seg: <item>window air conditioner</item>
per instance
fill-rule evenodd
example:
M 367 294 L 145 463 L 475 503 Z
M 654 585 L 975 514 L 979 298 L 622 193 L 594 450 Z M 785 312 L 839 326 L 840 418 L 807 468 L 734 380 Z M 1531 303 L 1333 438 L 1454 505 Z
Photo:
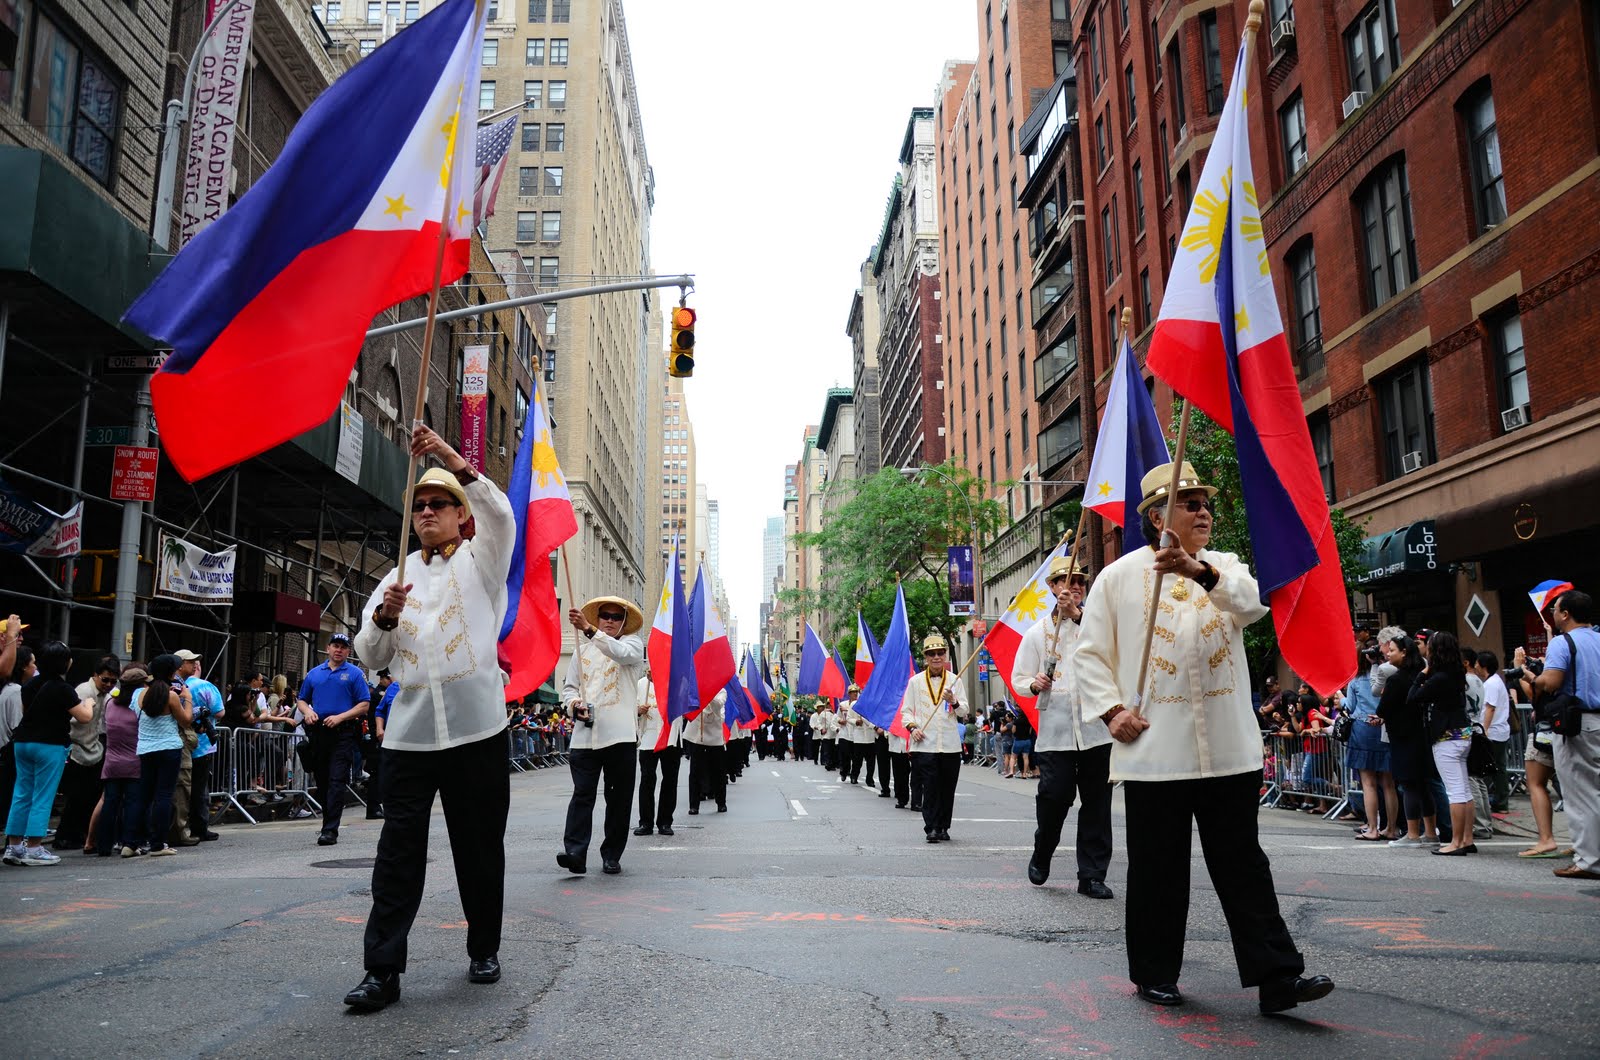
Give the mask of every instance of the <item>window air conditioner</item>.
M 1411 451 L 1403 455 L 1402 462 L 1402 467 L 1403 473 L 1409 474 L 1418 470 L 1422 467 L 1424 462 L 1423 453 L 1420 451 Z
M 1501 414 L 1503 429 L 1508 432 L 1528 425 L 1531 421 L 1530 405 L 1524 404 L 1503 410 Z
M 1291 18 L 1276 23 L 1270 33 L 1270 45 L 1275 50 L 1283 50 L 1293 45 L 1295 38 L 1295 23 Z
M 1343 100 L 1342 111 L 1343 118 L 1348 119 L 1353 113 L 1364 105 L 1369 98 L 1370 93 L 1360 92 L 1352 92 Z

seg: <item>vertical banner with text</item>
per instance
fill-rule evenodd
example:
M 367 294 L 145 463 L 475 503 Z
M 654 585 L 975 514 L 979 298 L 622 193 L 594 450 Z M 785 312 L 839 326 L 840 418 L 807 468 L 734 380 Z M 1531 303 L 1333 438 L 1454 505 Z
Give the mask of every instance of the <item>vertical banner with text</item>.
M 487 381 L 489 348 L 486 344 L 463 347 L 464 364 L 462 388 L 461 437 L 461 454 L 476 473 L 483 473 L 487 427 Z
M 227 210 L 232 189 L 233 159 L 240 102 L 248 66 L 257 0 L 241 0 L 224 15 L 224 25 L 216 26 L 203 45 L 196 73 L 191 109 L 178 244 L 180 248 Z M 207 0 L 206 25 L 210 26 L 224 0 Z
M 975 582 L 972 546 L 948 546 L 949 596 L 949 615 L 954 616 L 972 616 L 975 612 Z

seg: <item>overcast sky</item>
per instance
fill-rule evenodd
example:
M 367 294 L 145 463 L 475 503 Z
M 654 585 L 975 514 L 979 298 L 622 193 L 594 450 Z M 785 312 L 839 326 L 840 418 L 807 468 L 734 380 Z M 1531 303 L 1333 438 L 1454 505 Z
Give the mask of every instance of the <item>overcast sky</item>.
M 945 59 L 973 59 L 977 45 L 977 0 L 817 0 L 803 6 L 734 0 L 624 0 L 647 148 L 657 184 L 651 255 L 657 273 L 693 272 L 698 286 L 689 303 L 698 310 L 696 373 L 686 384 L 698 451 L 699 479 L 721 506 L 722 572 L 744 641 L 755 641 L 761 594 L 762 534 L 767 517 L 782 514 L 783 467 L 800 459 L 805 425 L 820 421 L 827 387 L 852 384 L 852 353 L 845 327 L 860 268 L 878 235 L 911 107 L 932 106 Z

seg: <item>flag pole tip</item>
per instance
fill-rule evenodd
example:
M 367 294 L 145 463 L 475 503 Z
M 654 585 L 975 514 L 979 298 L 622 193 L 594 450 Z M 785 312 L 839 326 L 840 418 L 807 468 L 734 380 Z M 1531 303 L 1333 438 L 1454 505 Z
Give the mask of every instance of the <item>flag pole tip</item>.
M 1251 0 L 1249 11 L 1246 22 L 1246 29 L 1250 32 L 1254 33 L 1259 31 L 1262 24 L 1266 6 L 1264 0 Z
M 1131 306 L 1125 306 L 1122 311 L 1122 324 L 1125 329 L 1131 329 L 1133 318 L 1133 310 Z

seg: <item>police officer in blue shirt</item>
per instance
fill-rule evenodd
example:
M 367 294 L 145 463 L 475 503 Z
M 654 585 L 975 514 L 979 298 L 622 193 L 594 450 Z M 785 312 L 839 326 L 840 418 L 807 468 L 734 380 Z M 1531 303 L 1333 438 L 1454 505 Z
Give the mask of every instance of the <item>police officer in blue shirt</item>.
M 351 641 L 347 634 L 339 632 L 330 635 L 326 660 L 308 674 L 300 687 L 296 709 L 304 724 L 310 751 L 310 766 L 316 777 L 318 792 L 323 805 L 323 826 L 316 843 L 324 846 L 336 844 L 346 794 L 361 735 L 360 718 L 369 711 L 370 689 L 359 667 L 348 663 Z

